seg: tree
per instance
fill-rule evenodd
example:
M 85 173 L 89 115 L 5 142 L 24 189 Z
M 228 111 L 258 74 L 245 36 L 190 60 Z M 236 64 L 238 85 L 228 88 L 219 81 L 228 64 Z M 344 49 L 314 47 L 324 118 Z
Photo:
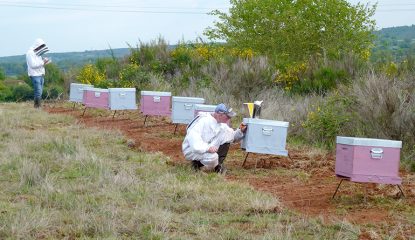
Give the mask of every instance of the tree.
M 219 21 L 214 22 L 214 27 L 206 28 L 205 33 L 211 40 L 224 40 L 232 46 L 242 48 L 250 48 L 256 52 L 288 61 L 299 61 L 306 60 L 313 56 L 326 56 L 339 57 L 344 53 L 353 52 L 359 54 L 367 52 L 372 43 L 373 37 L 372 32 L 375 26 L 375 21 L 370 19 L 374 13 L 376 6 L 358 4 L 353 6 L 345 0 L 230 0 L 231 6 L 229 14 L 215 10 L 211 14 L 219 17 Z

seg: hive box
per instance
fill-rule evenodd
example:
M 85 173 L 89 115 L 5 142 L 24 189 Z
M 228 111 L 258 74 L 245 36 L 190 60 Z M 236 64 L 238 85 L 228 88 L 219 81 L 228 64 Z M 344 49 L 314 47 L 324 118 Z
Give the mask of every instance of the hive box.
M 206 101 L 202 98 L 186 97 L 181 97 L 173 96 L 172 101 L 172 122 L 175 123 L 187 124 L 191 122 L 194 118 L 194 113 L 196 103 L 197 104 L 202 104 Z
M 199 112 L 208 112 L 213 113 L 215 111 L 216 107 L 216 105 L 199 104 L 195 104 L 194 107 L 194 117 L 196 117 L 197 116 Z
M 93 85 L 86 84 L 72 83 L 70 85 L 70 93 L 69 100 L 70 102 L 74 102 L 83 103 L 84 90 L 87 89 L 93 88 Z
M 96 108 L 105 109 L 109 109 L 109 90 L 107 89 L 93 88 L 89 89 L 85 89 L 84 92 L 83 102 L 86 107 Z
M 203 112 L 214 113 L 217 105 L 213 105 L 199 104 L 195 104 L 194 111 L 194 117 L 195 117 L 201 112 Z M 225 123 L 229 126 L 231 126 L 231 121 L 230 119 Z
M 285 149 L 286 145 L 287 132 L 289 124 L 288 122 L 277 121 L 261 119 L 251 118 L 244 118 L 243 121 L 247 126 L 247 130 L 244 138 L 241 144 L 241 148 L 245 149 L 247 153 L 248 152 L 266 154 L 279 155 L 284 156 L 288 156 L 288 151 Z
M 402 179 L 398 176 L 399 172 L 400 150 L 402 146 L 402 142 L 389 140 L 364 138 L 346 137 L 338 136 L 336 140 L 336 157 L 335 172 L 338 176 L 350 178 L 350 181 L 357 182 L 366 182 L 390 184 L 401 184 Z
M 112 110 L 133 110 L 137 109 L 136 100 L 136 89 L 134 88 L 109 88 L 109 108 Z
M 141 91 L 140 110 L 144 115 L 165 116 L 170 116 L 171 114 L 171 108 L 170 110 L 171 102 L 171 93 L 169 92 L 147 91 Z

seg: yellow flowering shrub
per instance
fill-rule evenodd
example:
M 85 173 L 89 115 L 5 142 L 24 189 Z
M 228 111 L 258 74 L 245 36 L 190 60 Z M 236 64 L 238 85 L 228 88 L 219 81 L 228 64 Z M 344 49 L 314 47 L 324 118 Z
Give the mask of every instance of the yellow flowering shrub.
M 100 73 L 96 66 L 91 64 L 87 64 L 83 66 L 83 67 L 77 76 L 78 77 L 76 77 L 79 82 L 87 84 L 98 85 L 103 81 L 105 80 L 105 73 Z
M 307 69 L 307 64 L 305 63 L 296 63 L 289 66 L 280 72 L 276 77 L 274 81 L 279 85 L 285 89 L 286 91 L 290 91 L 292 89 L 293 85 L 297 84 L 300 80 L 302 75 L 304 75 Z

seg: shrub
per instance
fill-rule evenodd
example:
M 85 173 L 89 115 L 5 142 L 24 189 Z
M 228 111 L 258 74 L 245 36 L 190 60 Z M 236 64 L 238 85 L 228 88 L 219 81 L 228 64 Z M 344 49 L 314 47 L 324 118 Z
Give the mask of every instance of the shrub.
M 12 95 L 12 91 L 9 87 L 5 85 L 1 82 L 0 83 L 0 101 L 7 101 Z
M 112 79 L 117 78 L 121 67 L 120 64 L 117 59 L 113 58 L 101 58 L 97 59 L 95 64 L 99 72 L 104 73 L 105 73 L 106 80 L 107 79 Z
M 105 74 L 101 73 L 96 66 L 91 64 L 86 64 L 81 70 L 76 78 L 79 81 L 82 83 L 88 84 L 97 85 L 102 81 L 105 79 Z
M 319 94 L 327 94 L 331 90 L 336 88 L 339 83 L 345 83 L 347 79 L 347 75 L 346 71 L 342 70 L 338 70 L 328 67 L 323 67 L 312 73 L 311 77 L 309 79 L 305 78 L 299 81 L 295 82 L 292 88 L 292 92 L 302 94 L 316 93 Z
M 310 111 L 305 121 L 302 125 L 305 129 L 307 133 L 307 137 L 311 142 L 319 144 L 329 148 L 333 148 L 335 141 L 335 137 L 342 134 L 346 125 L 352 121 L 353 113 L 348 110 L 353 102 L 349 98 L 342 96 L 337 93 L 330 96 L 323 102 Z
M 134 87 L 139 91 L 144 88 L 149 83 L 150 79 L 149 74 L 145 71 L 139 66 L 135 64 L 129 64 L 123 68 L 119 74 L 120 84 L 123 87 Z
M 0 81 L 5 80 L 6 76 L 3 68 L 0 68 Z
M 33 89 L 29 85 L 25 84 L 22 84 L 12 87 L 12 96 L 10 99 L 10 100 L 15 101 L 25 101 L 32 100 L 34 96 Z
M 42 93 L 43 98 L 48 99 L 56 99 L 60 98 L 64 91 L 64 90 L 63 86 L 59 85 L 50 85 L 52 86 L 48 86 L 43 89 L 43 95 Z
M 51 64 L 47 64 L 45 68 L 46 73 L 45 76 L 45 86 L 51 85 L 62 84 L 64 83 L 64 78 L 63 74 L 56 64 L 52 63 Z

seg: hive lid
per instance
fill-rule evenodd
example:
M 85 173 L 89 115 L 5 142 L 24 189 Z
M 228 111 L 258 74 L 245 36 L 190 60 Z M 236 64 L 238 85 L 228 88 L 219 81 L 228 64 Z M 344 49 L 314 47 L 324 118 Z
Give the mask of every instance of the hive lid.
M 76 87 L 80 86 L 85 87 L 93 87 L 93 85 L 89 84 L 76 83 L 72 83 L 69 85 L 73 86 L 77 86 Z
M 349 137 L 337 136 L 336 141 L 336 143 L 341 144 L 350 145 L 367 146 L 382 147 L 386 147 L 401 148 L 402 146 L 402 141 L 389 140 L 383 139 L 362 138 L 353 137 Z
M 216 105 L 212 105 L 200 104 L 195 104 L 194 108 L 196 109 L 194 110 L 207 111 L 215 111 Z
M 167 92 L 151 91 L 141 91 L 141 96 L 145 95 L 158 96 L 171 96 L 171 92 Z
M 116 92 L 123 91 L 134 92 L 137 90 L 134 88 L 109 88 L 109 91 L 112 92 L 112 91 Z
M 84 89 L 87 91 L 100 92 L 108 93 L 110 91 L 108 89 L 94 88 L 93 88 Z
M 246 124 L 259 124 L 271 126 L 283 127 L 287 127 L 286 128 L 289 126 L 289 122 L 279 121 L 263 119 L 251 118 L 244 118 L 243 121 Z
M 204 98 L 190 97 L 185 97 L 173 96 L 172 99 L 173 102 L 181 102 L 198 103 L 202 103 L 202 105 L 205 101 L 205 99 Z

